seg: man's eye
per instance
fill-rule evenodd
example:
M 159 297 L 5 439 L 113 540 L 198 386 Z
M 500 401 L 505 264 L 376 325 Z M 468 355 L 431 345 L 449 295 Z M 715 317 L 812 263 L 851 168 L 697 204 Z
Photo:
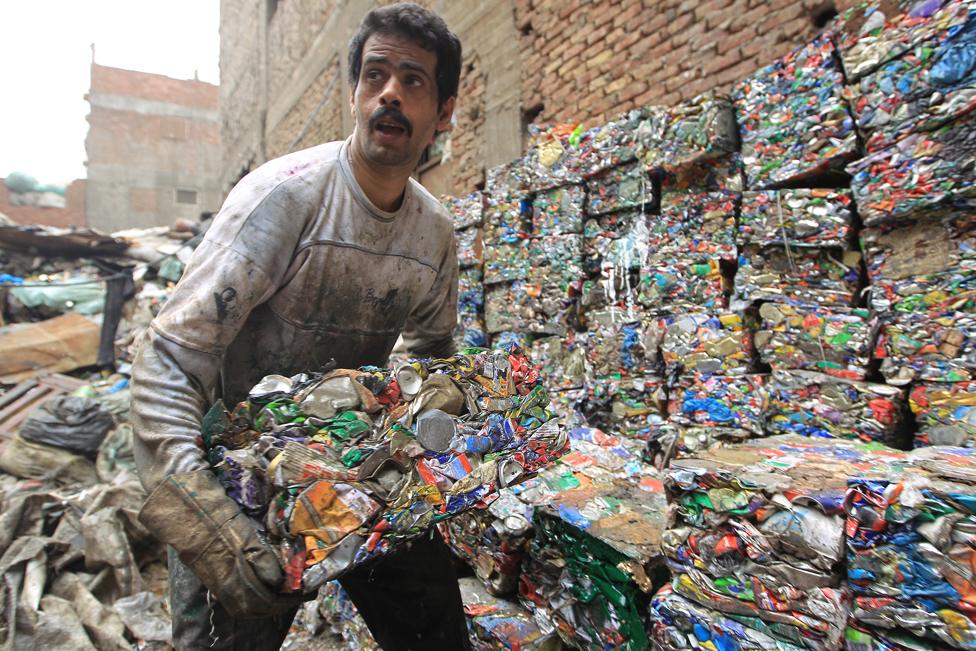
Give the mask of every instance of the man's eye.
M 371 70 L 366 72 L 366 80 L 372 81 L 379 80 L 382 76 L 381 72 L 377 70 Z
M 418 76 L 409 76 L 406 81 L 409 86 L 421 86 L 423 83 L 423 79 Z

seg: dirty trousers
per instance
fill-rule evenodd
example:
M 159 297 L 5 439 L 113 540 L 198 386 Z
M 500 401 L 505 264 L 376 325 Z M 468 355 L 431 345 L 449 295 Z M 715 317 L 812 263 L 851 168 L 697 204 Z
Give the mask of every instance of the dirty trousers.
M 449 551 L 440 536 L 427 534 L 385 557 L 352 571 L 339 580 L 384 651 L 450 650 L 468 651 L 470 647 L 458 584 Z M 247 620 L 233 619 L 219 603 L 209 602 L 206 588 L 169 548 L 169 585 L 173 618 L 173 643 L 177 651 L 204 649 L 227 651 L 270 651 L 279 649 L 287 634 L 298 608 L 279 617 Z

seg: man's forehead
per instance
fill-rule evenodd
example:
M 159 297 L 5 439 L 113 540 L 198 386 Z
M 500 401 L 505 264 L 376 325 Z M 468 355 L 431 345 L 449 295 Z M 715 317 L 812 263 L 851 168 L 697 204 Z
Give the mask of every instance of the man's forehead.
M 363 47 L 363 62 L 368 63 L 372 61 L 384 61 L 396 66 L 405 64 L 411 67 L 419 66 L 433 77 L 436 66 L 436 52 L 424 48 L 411 39 L 397 35 L 383 34 L 373 34 L 368 37 Z

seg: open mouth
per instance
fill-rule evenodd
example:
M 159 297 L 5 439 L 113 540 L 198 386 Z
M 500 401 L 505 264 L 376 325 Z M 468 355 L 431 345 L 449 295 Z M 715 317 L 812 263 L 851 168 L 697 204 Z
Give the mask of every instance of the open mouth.
M 375 130 L 383 134 L 391 136 L 397 136 L 405 133 L 405 128 L 398 123 L 387 120 L 379 120 L 375 126 Z

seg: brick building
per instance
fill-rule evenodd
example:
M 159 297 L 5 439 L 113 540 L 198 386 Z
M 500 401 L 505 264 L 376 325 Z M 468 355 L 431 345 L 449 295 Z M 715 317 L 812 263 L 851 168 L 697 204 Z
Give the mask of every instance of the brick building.
M 86 98 L 90 104 L 89 131 L 86 141 L 87 161 L 86 207 L 89 226 L 105 231 L 170 224 L 178 217 L 197 219 L 202 212 L 213 212 L 219 208 L 223 196 L 218 179 L 220 170 L 220 137 L 217 86 L 196 80 L 179 80 L 159 75 L 107 67 L 91 63 L 91 88 Z
M 85 200 L 86 196 L 86 181 L 82 179 L 75 180 L 67 186 L 64 198 L 64 207 L 33 205 L 26 205 L 14 197 L 2 179 L 0 179 L 0 213 L 19 224 L 34 224 L 57 227 L 86 226 Z
M 829 0 L 503 0 L 426 0 L 425 4 L 439 13 L 463 41 L 464 59 L 455 126 L 442 155 L 421 166 L 420 179 L 435 193 L 461 194 L 481 185 L 485 169 L 521 155 L 528 122 L 582 122 L 589 127 L 634 107 L 649 104 L 672 104 L 708 89 L 721 89 L 811 39 L 840 8 Z M 224 144 L 221 185 L 226 192 L 244 173 L 272 157 L 350 134 L 353 126 L 348 106 L 346 47 L 364 13 L 380 3 L 370 0 L 221 0 L 221 137 Z

